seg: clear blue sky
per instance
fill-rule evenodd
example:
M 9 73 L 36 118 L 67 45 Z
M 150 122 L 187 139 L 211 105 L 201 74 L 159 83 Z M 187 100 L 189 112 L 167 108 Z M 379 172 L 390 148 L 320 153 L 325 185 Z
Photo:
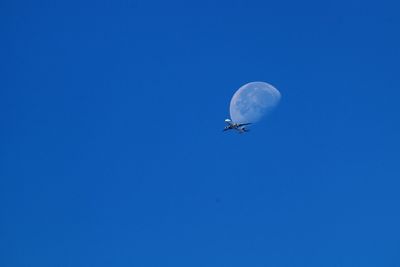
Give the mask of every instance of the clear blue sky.
M 171 267 L 362 266 L 400 266 L 400 146 L 399 97 L 400 28 L 399 5 L 396 1 L 201 1 L 195 3 L 163 1 L 5 1 L 0 3 L 0 266 L 5 267 L 104 266 Z M 222 133 L 230 99 L 236 89 L 249 81 L 267 81 L 282 92 L 282 101 L 271 117 L 252 127 L 250 134 Z

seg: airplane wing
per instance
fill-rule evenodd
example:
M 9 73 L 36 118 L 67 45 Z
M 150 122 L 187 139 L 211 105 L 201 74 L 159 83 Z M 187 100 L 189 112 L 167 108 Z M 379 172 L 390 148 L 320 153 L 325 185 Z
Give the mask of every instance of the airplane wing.
M 249 125 L 252 123 L 243 123 L 241 124 L 236 125 L 239 127 Z

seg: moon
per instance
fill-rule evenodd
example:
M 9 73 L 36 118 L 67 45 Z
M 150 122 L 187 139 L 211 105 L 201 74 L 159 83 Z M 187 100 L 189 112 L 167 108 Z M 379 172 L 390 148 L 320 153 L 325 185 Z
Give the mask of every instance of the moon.
M 273 86 L 265 82 L 251 82 L 244 85 L 237 90 L 233 96 L 230 103 L 230 112 L 231 120 L 236 123 L 253 123 L 258 121 L 271 112 L 278 104 L 281 98 L 280 92 Z

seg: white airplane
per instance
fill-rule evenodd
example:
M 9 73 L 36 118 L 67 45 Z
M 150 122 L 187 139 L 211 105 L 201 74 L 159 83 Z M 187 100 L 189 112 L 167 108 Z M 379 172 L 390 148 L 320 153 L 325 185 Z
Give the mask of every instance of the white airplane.
M 234 123 L 229 119 L 225 119 L 225 121 L 228 125 L 224 127 L 223 131 L 231 130 L 232 129 L 236 130 L 240 133 L 244 133 L 250 131 L 244 126 L 252 124 L 250 123 Z

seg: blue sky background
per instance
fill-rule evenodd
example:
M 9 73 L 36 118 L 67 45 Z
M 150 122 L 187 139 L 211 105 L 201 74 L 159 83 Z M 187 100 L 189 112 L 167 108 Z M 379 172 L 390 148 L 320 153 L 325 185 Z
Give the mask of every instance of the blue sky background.
M 399 5 L 396 1 L 204 1 L 197 2 L 145 1 L 17 1 L 0 1 L 0 60 L 0 266 L 86 266 L 175 266 L 217 267 L 258 266 L 400 266 L 399 96 L 400 28 Z M 270 117 L 254 126 L 249 134 L 222 133 L 230 99 L 236 89 L 249 81 L 268 81 L 282 92 L 281 104 Z

